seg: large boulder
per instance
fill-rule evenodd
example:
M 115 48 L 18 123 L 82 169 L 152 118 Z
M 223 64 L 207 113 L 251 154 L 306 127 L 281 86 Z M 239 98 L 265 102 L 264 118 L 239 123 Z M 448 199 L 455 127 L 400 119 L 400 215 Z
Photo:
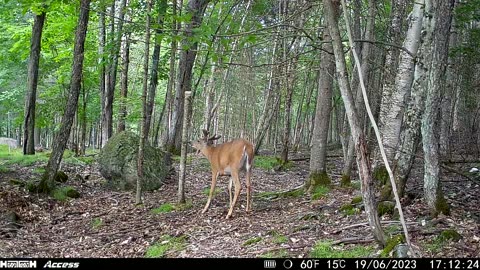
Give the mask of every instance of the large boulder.
M 107 179 L 108 186 L 114 189 L 121 190 L 131 190 L 136 188 L 137 176 L 137 161 L 139 141 L 139 137 L 131 132 L 126 131 L 115 134 L 111 137 L 101 151 L 97 160 L 99 165 L 100 172 L 103 177 Z M 159 149 L 152 147 L 147 143 L 145 147 L 144 156 L 144 174 L 142 190 L 146 190 L 151 191 L 159 188 L 165 180 L 169 173 L 172 167 L 171 158 L 169 154 Z
M 11 138 L 1 137 L 0 138 L 0 145 L 8 145 L 10 149 L 13 149 L 18 147 L 17 140 Z

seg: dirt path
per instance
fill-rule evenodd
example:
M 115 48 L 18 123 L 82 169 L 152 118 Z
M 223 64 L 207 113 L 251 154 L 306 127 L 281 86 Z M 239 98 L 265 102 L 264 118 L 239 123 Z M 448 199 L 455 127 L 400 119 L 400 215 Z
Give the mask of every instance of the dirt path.
M 245 193 L 243 189 L 232 219 L 225 221 L 229 201 L 227 190 L 228 179 L 224 178 L 216 185 L 219 189 L 208 212 L 203 215 L 199 213 L 207 200 L 204 191 L 210 184 L 208 165 L 204 159 L 195 157 L 188 167 L 186 189 L 190 207 L 165 213 L 154 213 L 153 209 L 167 203 L 174 205 L 176 197 L 176 181 L 172 180 L 157 191 L 144 194 L 144 207 L 134 207 L 134 194 L 127 192 L 111 192 L 102 187 L 102 179 L 94 168 L 65 168 L 71 179 L 78 173 L 89 178 L 83 183 L 77 180 L 70 180 L 69 184 L 75 187 L 82 194 L 81 198 L 64 202 L 58 202 L 50 198 L 29 194 L 21 188 L 8 184 L 9 179 L 27 179 L 33 177 L 33 168 L 0 175 L 0 214 L 12 210 L 18 213 L 22 227 L 12 239 L 8 234 L 0 234 L 0 257 L 144 257 L 149 246 L 165 240 L 167 235 L 184 240 L 182 248 L 167 252 L 165 257 L 255 257 L 264 256 L 307 257 L 317 241 L 333 241 L 350 240 L 360 245 L 368 245 L 378 252 L 378 247 L 371 239 L 371 234 L 366 225 L 356 226 L 342 230 L 342 228 L 366 222 L 364 211 L 348 216 L 339 208 L 361 194 L 358 188 L 339 188 L 338 183 L 341 166 L 340 162 L 331 161 L 328 165 L 333 174 L 334 187 L 324 197 L 314 200 L 308 195 L 297 197 L 264 199 L 257 196 L 263 192 L 274 192 L 292 189 L 302 184 L 308 174 L 308 162 L 295 162 L 295 166 L 287 172 L 268 172 L 256 167 L 253 177 L 253 187 L 255 195 L 252 213 L 245 213 Z M 449 191 L 448 199 L 452 206 L 452 216 L 439 218 L 433 222 L 428 220 L 426 207 L 419 198 L 404 208 L 413 244 L 419 247 L 424 257 L 478 257 L 480 252 L 479 243 L 480 231 L 479 186 L 452 175 L 447 175 L 447 180 L 456 182 L 445 182 Z M 464 237 L 458 242 L 444 243 L 440 250 L 433 247 L 435 238 L 442 229 L 456 229 Z M 400 226 L 385 224 L 387 233 L 400 233 Z M 412 188 L 420 189 L 419 184 L 411 183 Z M 431 226 L 422 226 L 422 220 L 426 220 Z M 389 218 L 384 218 L 384 222 L 389 222 Z

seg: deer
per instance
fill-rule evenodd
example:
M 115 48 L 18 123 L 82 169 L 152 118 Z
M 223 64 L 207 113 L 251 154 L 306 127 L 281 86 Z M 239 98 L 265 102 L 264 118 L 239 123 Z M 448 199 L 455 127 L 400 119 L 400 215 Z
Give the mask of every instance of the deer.
M 214 191 L 219 176 L 230 176 L 229 186 L 228 186 L 230 201 L 229 210 L 225 218 L 228 219 L 231 217 L 242 187 L 239 176 L 240 172 L 245 171 L 246 179 L 246 189 L 247 197 L 246 212 L 251 212 L 251 174 L 254 157 L 254 147 L 250 142 L 242 138 L 235 139 L 221 144 L 214 145 L 214 141 L 218 140 L 222 136 L 218 135 L 209 136 L 209 132 L 203 128 L 203 136 L 191 143 L 193 148 L 197 150 L 197 154 L 201 153 L 209 160 L 211 167 L 211 185 L 207 201 L 202 213 L 203 214 L 209 209 Z M 232 199 L 232 184 L 234 184 L 235 189 L 235 193 Z

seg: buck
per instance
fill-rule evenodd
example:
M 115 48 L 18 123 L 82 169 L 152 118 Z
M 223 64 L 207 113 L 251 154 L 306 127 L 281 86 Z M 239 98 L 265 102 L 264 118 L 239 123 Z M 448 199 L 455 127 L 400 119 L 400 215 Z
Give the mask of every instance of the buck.
M 192 147 L 196 149 L 198 154 L 200 152 L 209 160 L 211 167 L 212 179 L 211 186 L 207 202 L 202 212 L 202 214 L 206 212 L 210 205 L 218 176 L 230 176 L 230 181 L 228 186 L 230 201 L 230 207 L 226 217 L 227 220 L 232 216 L 233 210 L 238 199 L 242 187 L 239 176 L 240 172 L 245 171 L 246 177 L 246 189 L 247 197 L 246 212 L 251 211 L 251 173 L 254 156 L 253 145 L 245 139 L 237 139 L 221 144 L 213 145 L 214 141 L 222 137 L 220 135 L 215 135 L 209 138 L 209 132 L 203 129 L 203 137 L 200 138 L 192 143 Z M 232 200 L 232 181 L 235 186 L 235 193 Z

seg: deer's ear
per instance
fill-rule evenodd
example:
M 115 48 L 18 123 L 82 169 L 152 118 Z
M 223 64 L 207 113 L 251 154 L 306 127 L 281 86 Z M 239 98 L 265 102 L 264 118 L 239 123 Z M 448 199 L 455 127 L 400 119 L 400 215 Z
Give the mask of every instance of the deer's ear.
M 216 135 L 212 137 L 208 140 L 213 140 L 211 141 L 216 140 L 217 140 L 223 136 L 220 135 Z
M 207 137 L 209 132 L 207 130 L 203 129 L 202 130 L 204 137 Z

